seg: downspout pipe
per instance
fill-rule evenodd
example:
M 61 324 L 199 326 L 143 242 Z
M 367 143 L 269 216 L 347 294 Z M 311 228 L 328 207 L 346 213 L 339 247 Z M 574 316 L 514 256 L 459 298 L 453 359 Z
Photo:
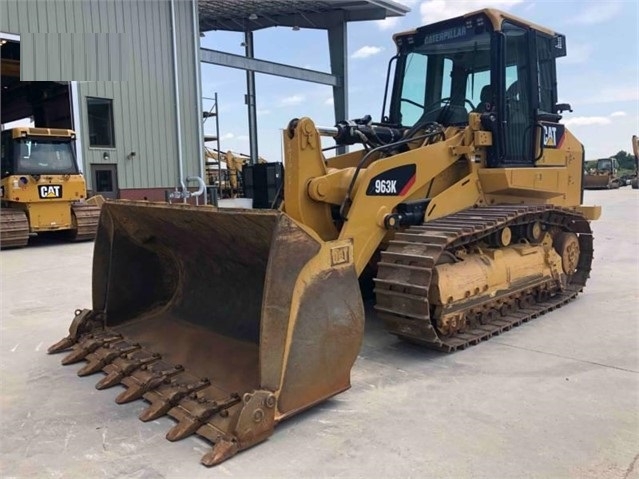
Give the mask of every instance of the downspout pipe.
M 203 125 L 202 89 L 201 78 L 200 45 L 200 33 L 199 28 L 197 0 L 192 0 L 192 24 L 194 39 L 194 69 L 196 76 L 197 117 L 198 133 L 198 147 L 196 151 L 198 152 L 199 174 L 201 179 L 205 178 L 205 170 L 203 148 L 204 148 Z M 207 195 L 206 188 L 204 188 L 203 195 L 203 204 L 207 205 Z
M 206 191 L 206 185 L 204 181 L 201 177 L 197 176 L 190 176 L 185 179 L 189 182 L 193 181 L 198 183 L 198 190 L 195 192 L 190 195 L 196 197 L 197 197 L 201 195 L 205 195 Z
M 176 118 L 177 126 L 176 130 L 177 134 L 177 141 L 178 153 L 177 157 L 178 165 L 178 181 L 181 188 L 185 203 L 187 198 L 184 194 L 187 190 L 184 177 L 182 142 L 181 104 L 180 97 L 180 90 L 178 68 L 176 31 L 175 10 L 175 0 L 170 0 L 171 24 L 171 35 L 172 45 L 173 67 L 174 89 L 176 112 Z

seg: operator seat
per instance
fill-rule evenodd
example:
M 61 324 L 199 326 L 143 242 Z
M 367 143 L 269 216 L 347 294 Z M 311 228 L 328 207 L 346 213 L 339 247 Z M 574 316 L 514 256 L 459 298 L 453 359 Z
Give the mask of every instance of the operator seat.
M 475 111 L 479 113 L 484 113 L 489 112 L 493 110 L 494 106 L 492 102 L 492 89 L 490 84 L 484 86 L 481 91 L 480 96 L 480 102 L 477 106 Z
M 506 108 L 507 128 L 508 132 L 506 137 L 508 145 L 509 157 L 509 161 L 513 163 L 526 164 L 531 162 L 528 152 L 530 147 L 530 134 L 532 126 L 527 98 L 525 93 L 526 91 L 520 81 L 516 80 L 507 88 L 506 95 Z

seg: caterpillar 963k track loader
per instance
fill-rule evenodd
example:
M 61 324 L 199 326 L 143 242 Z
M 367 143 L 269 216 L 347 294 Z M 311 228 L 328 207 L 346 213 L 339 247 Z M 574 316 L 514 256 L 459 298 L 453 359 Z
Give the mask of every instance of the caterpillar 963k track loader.
M 390 64 L 388 103 L 378 124 L 367 118 L 323 129 L 307 118 L 293 119 L 284 132 L 285 166 L 284 206 L 278 211 L 231 210 L 140 202 L 111 202 L 104 205 L 94 252 L 92 309 L 78 310 L 68 336 L 50 348 L 50 352 L 70 350 L 63 363 L 87 361 L 78 374 L 105 373 L 96 387 L 126 386 L 117 403 L 143 398 L 151 404 L 140 417 L 146 421 L 167 414 L 178 421 L 166 436 L 173 441 L 195 433 L 215 444 L 201 462 L 214 465 L 268 437 L 279 422 L 350 387 L 350 371 L 362 343 L 364 312 L 357 279 L 365 270 L 375 270 L 376 311 L 392 334 L 439 350 L 453 351 L 476 343 L 558 307 L 574 298 L 584 288 L 591 266 L 593 243 L 589 220 L 599 217 L 600 208 L 581 206 L 583 147 L 561 122 L 560 111 L 570 107 L 556 104 L 555 60 L 565 54 L 565 37 L 496 10 L 484 10 L 394 36 L 398 51 Z M 365 148 L 328 159 L 322 155 L 321 136 L 332 136 L 339 145 L 361 144 Z
M 69 239 L 76 241 L 93 239 L 96 234 L 100 210 L 98 206 L 86 203 L 86 187 L 84 178 L 76 163 L 73 145 L 76 132 L 66 129 L 19 127 L 3 131 L 1 137 L 1 175 L 0 248 L 26 246 L 30 235 L 58 231 L 67 231 Z

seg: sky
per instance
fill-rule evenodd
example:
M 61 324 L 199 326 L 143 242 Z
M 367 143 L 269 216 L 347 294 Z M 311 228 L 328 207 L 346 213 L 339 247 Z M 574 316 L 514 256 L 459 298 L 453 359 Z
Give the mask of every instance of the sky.
M 405 17 L 348 24 L 348 48 L 349 118 L 358 118 L 370 113 L 374 120 L 380 119 L 388 59 L 394 55 L 393 34 L 486 7 L 500 8 L 567 36 L 567 56 L 559 59 L 557 65 L 559 103 L 571 103 L 573 113 L 565 112 L 563 121 L 584 145 L 587 159 L 611 156 L 620 150 L 631 151 L 631 136 L 639 133 L 639 2 L 635 0 L 566 1 L 542 0 L 533 1 L 517 0 L 405 0 L 398 2 L 412 9 Z M 259 154 L 269 161 L 282 161 L 281 132 L 292 118 L 306 116 L 323 126 L 333 126 L 332 87 L 256 73 Z M 244 102 L 246 75 L 244 71 L 202 63 L 202 93 L 205 98 L 218 94 L 221 149 L 249 153 L 247 108 Z M 254 57 L 330 73 L 327 32 L 323 30 L 305 29 L 294 31 L 287 26 L 255 31 L 254 36 Z M 211 31 L 201 38 L 201 47 L 244 55 L 243 33 Z M 204 125 L 205 133 L 215 133 L 214 119 L 208 119 Z M 208 111 L 214 102 L 204 98 L 203 108 Z

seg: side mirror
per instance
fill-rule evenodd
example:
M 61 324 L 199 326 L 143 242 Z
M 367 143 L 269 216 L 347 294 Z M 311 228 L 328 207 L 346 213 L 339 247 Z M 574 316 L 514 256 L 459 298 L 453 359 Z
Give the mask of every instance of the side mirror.
M 566 103 L 562 103 L 560 104 L 556 104 L 555 106 L 555 110 L 559 113 L 563 113 L 564 111 L 568 111 L 572 113 L 573 111 L 570 104 Z

